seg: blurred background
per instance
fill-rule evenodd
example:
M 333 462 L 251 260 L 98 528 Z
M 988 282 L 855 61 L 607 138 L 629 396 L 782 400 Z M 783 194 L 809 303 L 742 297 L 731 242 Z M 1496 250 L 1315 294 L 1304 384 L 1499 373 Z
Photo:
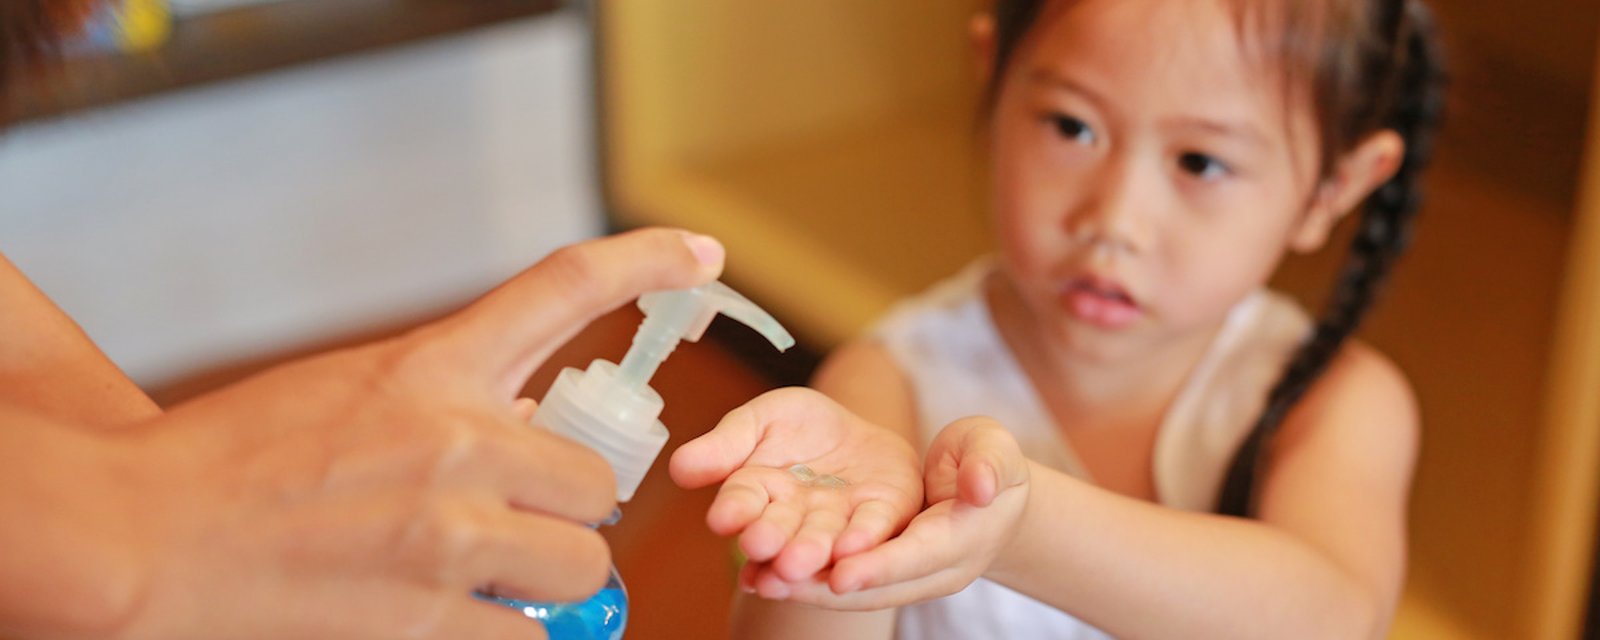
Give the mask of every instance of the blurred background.
M 394 333 L 455 307 L 560 245 L 617 228 L 668 223 L 718 235 L 731 250 L 727 279 L 789 324 L 812 356 L 767 357 L 737 330 L 719 326 L 708 343 L 680 350 L 657 377 L 677 443 L 708 427 L 721 413 L 774 384 L 800 382 L 817 355 L 851 337 L 894 301 L 950 273 L 989 247 L 976 134 L 977 78 L 965 27 L 983 0 L 599 0 L 128 0 L 137 34 L 83 41 L 62 73 L 40 77 L 10 105 L 22 122 L 0 138 L 0 246 L 162 403 L 175 403 L 297 354 Z M 1422 400 L 1425 434 L 1412 509 L 1412 565 L 1394 638 L 1577 638 L 1594 612 L 1593 565 L 1600 469 L 1600 152 L 1590 127 L 1600 0 L 1531 0 L 1510 8 L 1487 0 L 1436 1 L 1456 76 L 1450 112 L 1414 247 L 1363 334 L 1407 370 Z M 629 638 L 722 637 L 732 579 L 731 553 L 701 525 L 710 493 L 676 491 L 658 467 L 609 536 L 634 602 Z M 624 308 L 578 337 L 529 386 L 541 395 L 556 367 L 621 355 L 638 315 Z M 1341 250 L 1288 263 L 1274 283 L 1319 309 Z

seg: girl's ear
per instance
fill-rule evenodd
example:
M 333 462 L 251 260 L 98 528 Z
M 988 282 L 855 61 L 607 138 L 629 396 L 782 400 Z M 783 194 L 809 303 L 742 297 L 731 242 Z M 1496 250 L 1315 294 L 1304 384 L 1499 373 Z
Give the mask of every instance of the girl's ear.
M 969 24 L 969 36 L 975 55 L 977 76 L 980 82 L 980 86 L 986 86 L 991 78 L 996 52 L 995 20 L 993 14 L 987 11 L 981 11 L 972 17 Z
M 1332 174 L 1322 182 L 1309 210 L 1290 239 L 1290 249 L 1300 253 L 1314 253 L 1325 245 L 1332 230 L 1341 219 L 1361 203 L 1367 196 L 1394 176 L 1404 158 L 1405 142 L 1394 130 L 1385 129 L 1370 135 L 1349 152 L 1338 158 Z

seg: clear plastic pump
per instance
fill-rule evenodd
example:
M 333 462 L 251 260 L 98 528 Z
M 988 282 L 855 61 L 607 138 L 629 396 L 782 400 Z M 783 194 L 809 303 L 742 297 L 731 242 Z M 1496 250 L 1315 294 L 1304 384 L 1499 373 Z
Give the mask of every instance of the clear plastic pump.
M 638 301 L 645 316 L 621 365 L 597 359 L 584 372 L 571 367 L 563 370 L 540 404 L 532 422 L 592 448 L 610 463 L 616 476 L 618 502 L 629 501 L 666 442 L 669 434 L 658 418 L 665 403 L 647 383 L 681 340 L 698 341 L 717 314 L 724 314 L 757 330 L 780 350 L 787 350 L 795 340 L 773 317 L 747 299 L 718 281 L 695 288 L 647 294 Z

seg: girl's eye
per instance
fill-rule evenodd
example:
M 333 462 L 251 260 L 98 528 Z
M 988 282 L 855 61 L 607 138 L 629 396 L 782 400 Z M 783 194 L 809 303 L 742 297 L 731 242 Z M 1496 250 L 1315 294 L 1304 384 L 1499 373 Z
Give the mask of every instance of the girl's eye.
M 1091 145 L 1096 141 L 1097 137 L 1093 130 L 1083 121 L 1074 117 L 1059 114 L 1051 116 L 1051 121 L 1057 132 L 1063 138 L 1087 145 Z
M 1182 170 L 1206 181 L 1215 180 L 1230 174 L 1231 170 L 1228 166 L 1215 158 L 1204 154 L 1191 152 L 1182 154 L 1177 161 Z

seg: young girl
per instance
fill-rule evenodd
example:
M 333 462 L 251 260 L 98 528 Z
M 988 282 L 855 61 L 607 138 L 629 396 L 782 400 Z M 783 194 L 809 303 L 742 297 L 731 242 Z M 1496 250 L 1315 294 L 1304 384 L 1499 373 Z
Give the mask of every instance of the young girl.
M 902 305 L 870 335 L 830 357 L 815 384 L 850 413 L 815 395 L 791 390 L 758 399 L 674 455 L 673 477 L 691 487 L 727 479 L 707 519 L 715 532 L 734 534 L 750 559 L 741 584 L 767 601 L 744 597 L 735 623 L 740 637 L 1070 638 L 1129 637 L 1382 637 L 1399 598 L 1405 565 L 1405 510 L 1419 431 L 1414 399 L 1400 371 L 1371 347 L 1349 339 L 1405 244 L 1441 102 L 1440 60 L 1428 11 L 1415 0 L 1002 0 L 975 31 L 990 71 L 989 138 L 1000 254 Z M 1341 217 L 1359 210 L 1353 245 L 1326 312 L 1316 321 L 1264 285 L 1285 253 L 1317 251 Z M 883 434 L 896 432 L 927 451 L 919 478 L 908 446 Z

